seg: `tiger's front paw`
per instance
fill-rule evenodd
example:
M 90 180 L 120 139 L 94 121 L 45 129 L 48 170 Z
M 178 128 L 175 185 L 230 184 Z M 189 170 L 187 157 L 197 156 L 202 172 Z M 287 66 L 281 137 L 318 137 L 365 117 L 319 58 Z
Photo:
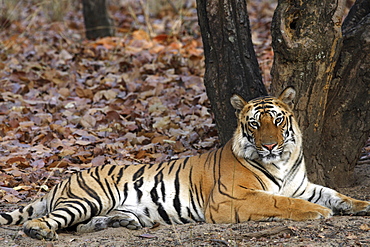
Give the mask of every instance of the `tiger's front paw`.
M 294 212 L 292 218 L 294 220 L 301 221 L 317 219 L 329 218 L 333 215 L 333 211 L 330 209 L 326 207 L 318 205 L 312 205 L 308 208 L 302 209 L 297 212 Z
M 364 201 L 357 201 L 353 203 L 353 214 L 359 216 L 370 216 L 370 202 Z
M 315 214 L 314 219 L 330 218 L 333 215 L 333 211 L 330 209 L 326 207 L 320 206 L 320 208 L 315 211 Z
M 26 234 L 32 238 L 34 238 L 40 240 L 56 240 L 58 237 L 57 233 L 53 230 L 52 230 L 44 223 L 36 219 L 33 220 L 25 222 L 23 226 L 23 230 Z
M 341 199 L 338 204 L 333 207 L 335 214 L 342 215 L 354 215 L 363 216 L 370 215 L 370 202 L 366 201 L 363 201 L 355 199 L 339 194 L 340 199 Z

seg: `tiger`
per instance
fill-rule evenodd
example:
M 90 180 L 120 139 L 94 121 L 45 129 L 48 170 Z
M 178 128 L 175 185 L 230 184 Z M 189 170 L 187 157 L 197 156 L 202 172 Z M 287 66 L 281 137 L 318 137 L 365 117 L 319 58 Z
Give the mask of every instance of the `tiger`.
M 302 135 L 292 110 L 292 106 L 296 93 L 295 88 L 287 87 L 278 97 L 266 96 L 246 101 L 239 95 L 233 95 L 230 100 L 237 117 L 237 126 L 232 138 L 223 147 L 195 156 L 152 164 L 122 165 L 105 164 L 75 173 L 55 186 L 48 193 L 26 206 L 9 213 L 1 213 L 0 218 L 0 225 L 23 224 L 23 231 L 32 238 L 43 240 L 56 240 L 58 236 L 57 232 L 62 229 L 72 227 L 78 232 L 91 232 L 113 227 L 126 227 L 130 229 L 139 229 L 143 227 L 151 227 L 156 224 L 182 224 L 199 222 L 214 223 L 237 223 L 249 221 L 274 220 L 290 220 L 301 221 L 326 218 L 336 215 L 370 215 L 370 202 L 350 198 L 332 189 L 309 182 L 306 172 L 302 146 Z

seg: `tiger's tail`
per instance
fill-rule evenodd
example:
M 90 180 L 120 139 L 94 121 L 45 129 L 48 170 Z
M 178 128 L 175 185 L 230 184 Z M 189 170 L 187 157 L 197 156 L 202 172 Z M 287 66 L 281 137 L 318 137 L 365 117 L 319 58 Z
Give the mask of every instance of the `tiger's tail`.
M 0 216 L 0 225 L 17 225 L 22 223 L 30 219 L 37 218 L 43 216 L 47 214 L 47 201 L 45 196 L 35 200 L 35 201 L 30 204 L 26 206 L 9 213 L 1 213 Z

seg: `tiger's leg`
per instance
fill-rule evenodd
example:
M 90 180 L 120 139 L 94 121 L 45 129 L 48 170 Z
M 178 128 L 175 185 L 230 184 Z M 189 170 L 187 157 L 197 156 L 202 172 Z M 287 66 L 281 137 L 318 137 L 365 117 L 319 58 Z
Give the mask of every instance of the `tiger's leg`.
M 91 218 L 92 212 L 98 210 L 98 207 L 92 203 L 82 200 L 76 199 L 72 201 L 66 201 L 60 204 L 49 213 L 42 217 L 34 219 L 28 221 L 23 224 L 23 231 L 29 236 L 41 240 L 43 239 L 48 240 L 55 240 L 58 236 L 56 232 L 57 230 L 72 226 L 77 223 L 85 221 Z
M 332 189 L 311 183 L 309 183 L 304 193 L 298 197 L 306 200 L 329 208 L 333 210 L 334 214 L 343 214 L 350 215 L 348 214 L 363 215 L 370 215 L 370 202 L 354 199 L 341 194 L 336 191 Z
M 131 215 L 121 211 L 115 210 L 104 216 L 97 216 L 93 217 L 90 221 L 84 224 L 79 224 L 76 229 L 78 233 L 79 232 L 81 233 L 92 232 L 97 231 L 105 229 L 109 227 L 125 227 L 132 230 L 136 230 L 142 228 L 141 224 L 140 223 L 136 218 Z
M 323 218 L 327 218 L 331 216 L 332 212 L 329 208 L 300 199 L 270 194 L 262 191 L 250 191 L 244 194 L 243 198 L 233 199 L 229 196 L 220 194 L 220 193 L 211 196 L 209 205 L 206 208 L 205 212 L 206 222 L 213 223 L 235 223 L 253 220 L 265 220 L 288 219 L 299 221 Z

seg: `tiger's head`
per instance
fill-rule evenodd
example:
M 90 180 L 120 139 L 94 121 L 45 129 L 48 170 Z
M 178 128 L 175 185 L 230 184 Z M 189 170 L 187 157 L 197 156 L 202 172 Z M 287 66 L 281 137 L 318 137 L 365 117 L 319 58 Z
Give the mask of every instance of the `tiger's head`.
M 301 143 L 301 134 L 292 112 L 291 108 L 292 102 L 296 94 L 295 90 L 291 87 L 287 87 L 278 98 L 268 96 L 254 99 L 247 102 L 238 95 L 233 95 L 231 99 L 232 106 L 236 109 L 238 120 L 238 125 L 233 138 L 233 150 L 234 154 L 240 157 L 252 160 L 260 160 L 266 164 L 288 160 L 293 151 L 300 147 Z

